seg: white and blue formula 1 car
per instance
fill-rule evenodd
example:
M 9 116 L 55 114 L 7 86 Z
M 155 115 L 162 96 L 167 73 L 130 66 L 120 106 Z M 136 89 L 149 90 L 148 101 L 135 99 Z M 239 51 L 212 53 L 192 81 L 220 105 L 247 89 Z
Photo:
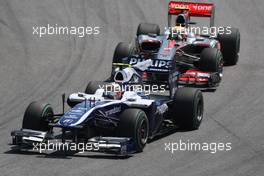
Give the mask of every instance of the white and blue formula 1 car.
M 199 129 L 203 116 L 203 96 L 200 90 L 186 87 L 180 88 L 176 87 L 177 77 L 176 73 L 171 72 L 170 81 L 171 88 L 167 95 L 155 94 L 146 95 L 142 92 L 125 88 L 120 91 L 109 91 L 109 89 L 118 86 L 124 87 L 130 85 L 140 85 L 141 73 L 152 63 L 150 59 L 137 64 L 132 67 L 123 69 L 116 72 L 115 78 L 115 82 L 109 82 L 91 81 L 88 85 L 84 93 L 73 93 L 68 97 L 67 102 L 71 108 L 64 113 L 60 114 L 55 114 L 50 104 L 44 104 L 37 102 L 31 102 L 25 111 L 21 130 L 11 131 L 13 145 L 18 148 L 26 146 L 32 146 L 33 143 L 46 143 L 54 139 L 60 140 L 64 143 L 70 142 L 77 144 L 81 142 L 96 144 L 98 152 L 113 153 L 120 155 L 125 155 L 143 151 L 148 140 L 169 130 L 176 127 L 191 130 Z M 55 135 L 57 131 L 55 128 L 61 129 L 61 134 Z

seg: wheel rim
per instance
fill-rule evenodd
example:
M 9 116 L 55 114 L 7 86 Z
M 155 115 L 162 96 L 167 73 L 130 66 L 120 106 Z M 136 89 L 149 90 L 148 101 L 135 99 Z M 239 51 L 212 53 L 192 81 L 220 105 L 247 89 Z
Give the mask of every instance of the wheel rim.
M 147 124 L 145 120 L 144 119 L 141 123 L 141 124 L 138 130 L 138 135 L 140 143 L 144 145 L 147 141 L 148 135 L 148 129 Z
M 221 74 L 223 73 L 223 68 L 224 64 L 223 59 L 221 59 L 219 64 L 218 73 Z
M 200 122 L 202 120 L 203 116 L 203 105 L 202 100 L 199 100 L 197 107 L 197 120 Z
M 41 116 L 44 121 L 48 119 L 51 119 L 50 115 L 51 116 L 53 116 L 53 112 L 50 106 L 47 105 L 44 109 Z
M 224 62 L 223 57 L 221 53 L 220 52 L 218 57 L 219 57 L 218 71 L 219 74 L 222 74 L 223 72 Z

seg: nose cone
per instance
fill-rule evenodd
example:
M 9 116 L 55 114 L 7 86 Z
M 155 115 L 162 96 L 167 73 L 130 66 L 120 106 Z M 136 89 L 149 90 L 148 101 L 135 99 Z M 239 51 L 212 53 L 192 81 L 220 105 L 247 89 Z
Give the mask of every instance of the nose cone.
M 83 102 L 78 104 L 64 114 L 60 119 L 58 123 L 59 126 L 68 127 L 74 127 L 74 126 L 79 124 L 78 122 L 86 116 L 85 114 L 92 108 L 88 105 L 90 104 L 87 100 L 86 104 L 84 100 Z

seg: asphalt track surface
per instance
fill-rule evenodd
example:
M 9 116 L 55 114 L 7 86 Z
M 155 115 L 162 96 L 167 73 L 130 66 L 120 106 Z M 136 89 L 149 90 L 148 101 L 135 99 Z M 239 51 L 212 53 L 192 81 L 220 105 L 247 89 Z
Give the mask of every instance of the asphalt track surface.
M 88 80 L 96 80 L 105 79 L 109 74 L 112 55 L 116 44 L 120 41 L 129 41 L 134 37 L 137 25 L 141 22 L 150 22 L 165 26 L 167 21 L 166 13 L 168 1 L 158 0 L 57 0 L 53 1 L 45 0 L 38 1 L 32 0 L 0 0 L 0 98 L 0 176 L 44 175 L 46 176 L 57 175 L 147 175 L 212 176 L 222 175 L 226 176 L 243 175 L 263 175 L 264 121 L 264 62 L 263 49 L 264 43 L 263 0 L 243 0 L 213 1 L 216 5 L 216 24 L 224 26 L 231 25 L 240 29 L 241 35 L 241 46 L 240 59 L 237 66 L 224 68 L 224 80 L 216 93 L 205 93 L 205 117 L 199 130 L 188 132 L 178 132 L 148 144 L 143 152 L 126 159 L 88 154 L 66 157 L 59 155 L 43 155 L 36 153 L 17 153 L 10 151 L 10 131 L 21 127 L 22 116 L 27 105 L 34 100 L 39 100 L 51 103 L 59 112 L 60 108 L 60 95 L 64 92 L 68 93 L 84 90 Z M 32 26 L 48 24 L 92 26 L 101 26 L 101 35 L 79 38 L 75 36 L 48 36 L 41 38 L 32 35 Z M 181 140 L 195 142 L 232 142 L 232 151 L 219 151 L 214 154 L 202 151 L 178 151 L 173 154 L 164 150 L 164 143 L 171 142 L 177 142 Z

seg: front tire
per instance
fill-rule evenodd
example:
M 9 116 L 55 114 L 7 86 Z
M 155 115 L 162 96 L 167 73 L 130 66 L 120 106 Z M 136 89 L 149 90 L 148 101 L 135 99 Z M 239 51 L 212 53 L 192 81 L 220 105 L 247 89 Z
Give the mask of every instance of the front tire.
M 54 115 L 53 110 L 50 104 L 44 104 L 37 102 L 32 102 L 27 108 L 24 114 L 24 116 L 22 126 L 23 129 L 28 129 L 42 131 L 47 131 L 49 130 L 48 123 L 48 118 L 50 118 Z
M 221 51 L 215 48 L 204 48 L 201 53 L 199 62 L 198 63 L 198 68 L 203 71 L 212 72 L 216 72 L 221 73 L 223 69 L 223 59 Z
M 152 34 L 160 35 L 160 29 L 159 25 L 156 24 L 142 23 L 140 24 L 139 25 L 137 31 L 137 36 L 141 35 L 145 35 Z
M 118 136 L 123 137 L 131 137 L 134 142 L 135 146 L 137 152 L 142 152 L 146 144 L 148 139 L 149 129 L 149 124 L 148 119 L 144 111 L 143 111 L 139 109 L 127 109 L 123 111 L 120 116 L 120 121 L 118 126 L 117 131 Z
M 203 117 L 204 104 L 203 100 L 203 96 L 201 91 L 197 89 L 183 87 L 185 88 L 180 88 L 176 91 L 172 107 L 170 109 L 171 114 L 173 118 L 173 122 L 181 128 L 183 129 L 190 130 L 194 130 L 198 129 L 202 121 Z

